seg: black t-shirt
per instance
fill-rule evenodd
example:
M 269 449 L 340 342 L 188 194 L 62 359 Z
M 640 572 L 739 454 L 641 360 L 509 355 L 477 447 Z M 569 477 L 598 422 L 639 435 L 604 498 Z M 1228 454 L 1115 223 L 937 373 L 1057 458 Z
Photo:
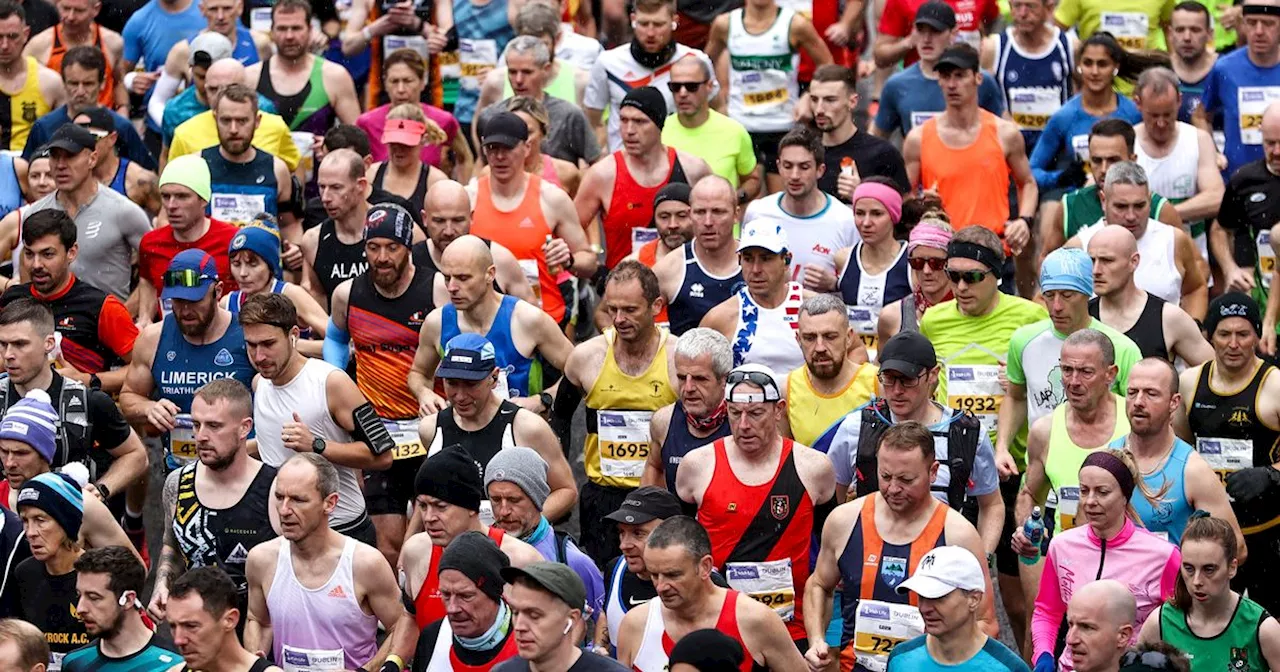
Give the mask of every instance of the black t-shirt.
M 565 671 L 568 672 L 626 672 L 627 668 L 614 659 L 608 658 L 589 652 L 584 651 L 576 662 Z M 520 657 L 516 657 L 503 662 L 493 668 L 493 672 L 526 672 L 530 669 L 528 661 Z
M 77 574 L 74 570 L 59 576 L 49 576 L 44 564 L 34 558 L 28 558 L 18 565 L 11 578 L 17 582 L 20 602 L 18 617 L 36 626 L 44 633 L 51 652 L 59 656 L 89 643 L 89 638 L 75 608 L 78 601 L 76 586 Z
M 887 141 L 864 132 L 857 132 L 841 145 L 825 147 L 825 171 L 818 181 L 818 187 L 825 192 L 837 197 L 837 183 L 841 170 L 841 163 L 845 157 L 852 158 L 860 177 L 864 178 L 875 175 L 886 177 L 894 180 L 902 191 L 909 191 L 910 185 L 902 155 L 892 144 Z
M 107 453 L 123 444 L 130 436 L 131 428 L 121 411 L 109 395 L 99 390 L 89 389 L 87 396 L 89 431 L 89 445 L 81 446 L 75 445 L 67 447 L 62 446 L 62 432 L 57 435 L 58 448 L 52 468 L 57 469 L 72 461 L 80 461 L 87 457 L 91 458 L 97 466 L 97 475 L 103 474 L 114 459 Z M 62 416 L 61 399 L 64 377 L 55 371 L 52 375 L 52 382 L 46 390 L 56 411 Z M 5 382 L 8 386 L 4 408 L 0 412 L 4 411 L 16 404 L 23 397 L 10 382 Z M 68 408 L 66 415 L 70 416 L 75 409 Z
M 17 515 L 6 508 L 0 508 L 0 569 L 2 580 L 0 587 L 0 618 L 19 617 L 21 613 L 20 600 L 16 569 L 23 561 L 31 557 L 28 543 L 23 532 L 23 524 Z
M 1237 264 L 1246 268 L 1256 265 L 1257 250 L 1256 241 L 1261 227 L 1269 228 L 1280 219 L 1280 177 L 1273 175 L 1266 167 L 1265 158 L 1243 165 L 1228 179 L 1218 216 L 1219 222 L 1223 228 L 1233 233 L 1233 255 Z

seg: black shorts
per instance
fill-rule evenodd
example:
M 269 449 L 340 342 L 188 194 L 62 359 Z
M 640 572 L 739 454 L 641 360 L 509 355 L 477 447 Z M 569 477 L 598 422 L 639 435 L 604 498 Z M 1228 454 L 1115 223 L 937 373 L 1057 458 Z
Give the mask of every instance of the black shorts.
M 750 132 L 749 134 L 758 163 L 762 166 L 766 174 L 778 174 L 777 162 L 779 153 L 778 145 L 787 132 Z
M 997 569 L 1001 575 L 1017 577 L 1019 573 L 1019 557 L 1013 550 L 1011 546 L 1011 538 L 1017 524 L 1015 517 L 1015 508 L 1018 494 L 1021 488 L 1021 477 L 1012 477 L 1000 483 L 1000 493 L 1005 505 L 1005 515 L 1004 526 L 995 552 Z
M 418 470 L 425 459 L 423 456 L 393 461 L 389 469 L 382 471 L 366 471 L 363 477 L 366 508 L 369 515 L 405 515 L 408 505 L 415 497 L 414 480 Z
M 361 514 L 359 518 L 344 525 L 333 526 L 334 531 L 336 531 L 370 546 L 376 547 L 376 531 L 372 522 L 367 512 Z

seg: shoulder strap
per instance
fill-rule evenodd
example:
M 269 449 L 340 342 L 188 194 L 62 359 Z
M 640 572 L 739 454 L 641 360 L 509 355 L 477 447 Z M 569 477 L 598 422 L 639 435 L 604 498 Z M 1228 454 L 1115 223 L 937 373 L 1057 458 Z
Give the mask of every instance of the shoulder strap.
M 861 423 L 858 444 L 856 448 L 854 483 L 856 497 L 868 495 L 878 490 L 878 464 L 876 452 L 880 438 L 891 425 L 887 422 L 888 406 L 884 399 L 877 399 L 863 408 L 861 416 Z
M 981 435 L 981 423 L 971 412 L 963 411 L 957 417 L 953 417 L 949 427 L 947 460 L 950 474 L 950 479 L 947 490 L 948 503 L 950 507 L 959 510 L 963 506 Z
M 788 529 L 796 514 L 802 499 L 808 496 L 795 465 L 795 452 L 793 448 L 788 453 L 766 497 L 734 548 L 726 557 L 725 563 L 764 560 L 783 536 L 778 531 Z

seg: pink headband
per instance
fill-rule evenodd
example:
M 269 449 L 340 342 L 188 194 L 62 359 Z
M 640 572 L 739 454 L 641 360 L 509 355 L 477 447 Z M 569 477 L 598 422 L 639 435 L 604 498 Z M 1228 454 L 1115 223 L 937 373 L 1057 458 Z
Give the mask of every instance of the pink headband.
M 881 183 L 863 181 L 855 189 L 851 203 L 854 204 L 862 198 L 870 198 L 878 201 L 888 210 L 892 220 L 895 224 L 900 221 L 902 208 L 902 196 L 894 188 Z
M 939 249 L 945 251 L 954 233 L 929 222 L 921 222 L 911 230 L 908 246 L 908 253 L 918 247 L 927 247 Z

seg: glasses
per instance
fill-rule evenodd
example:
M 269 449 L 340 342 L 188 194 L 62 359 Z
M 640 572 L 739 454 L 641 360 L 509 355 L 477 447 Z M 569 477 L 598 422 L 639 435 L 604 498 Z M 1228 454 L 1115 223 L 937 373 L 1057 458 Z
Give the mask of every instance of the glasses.
M 941 271 L 945 267 L 946 259 L 939 257 L 921 257 L 917 258 L 909 258 L 908 261 L 911 268 L 918 271 L 922 270 L 927 266 L 934 271 Z
M 1122 657 L 1120 663 L 1120 667 L 1125 667 L 1140 664 L 1148 668 L 1157 670 L 1170 669 L 1174 669 L 1172 660 L 1163 652 L 1155 651 L 1147 651 L 1143 652 L 1133 651 L 1128 651 Z
M 946 272 L 949 279 L 953 284 L 958 284 L 962 281 L 969 285 L 975 285 L 984 281 L 992 273 L 989 271 L 973 270 L 967 271 L 958 271 L 947 269 Z
M 194 269 L 176 270 L 166 271 L 163 277 L 164 287 L 181 287 L 192 288 L 199 287 L 205 280 L 216 280 L 215 276 L 201 273 Z
M 884 372 L 877 373 L 877 379 L 883 387 L 888 388 L 897 385 L 907 389 L 912 389 L 918 387 L 923 379 L 924 373 L 912 378 L 903 376 L 893 375 L 888 375 Z
M 674 94 L 679 92 L 682 88 L 687 92 L 692 93 L 697 91 L 702 85 L 706 83 L 705 81 L 691 82 L 681 82 L 669 81 L 667 84 L 669 91 Z

